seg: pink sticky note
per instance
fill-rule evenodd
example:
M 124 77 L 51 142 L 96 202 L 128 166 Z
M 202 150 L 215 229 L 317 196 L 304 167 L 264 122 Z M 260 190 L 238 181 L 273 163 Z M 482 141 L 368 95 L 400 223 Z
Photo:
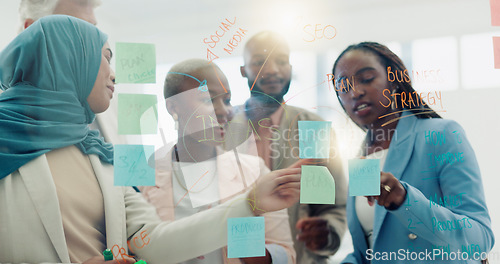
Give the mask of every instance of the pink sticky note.
M 493 41 L 494 57 L 494 68 L 496 69 L 500 69 L 500 37 L 493 37 Z
M 500 26 L 500 0 L 490 0 L 491 14 L 492 26 Z

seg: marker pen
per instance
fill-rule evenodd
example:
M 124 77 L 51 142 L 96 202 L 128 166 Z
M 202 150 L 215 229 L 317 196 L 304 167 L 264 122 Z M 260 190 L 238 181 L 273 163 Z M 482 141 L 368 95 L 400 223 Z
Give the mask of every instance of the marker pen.
M 147 264 L 144 260 L 140 260 L 135 263 L 136 264 Z
M 103 251 L 104 260 L 106 261 L 113 260 L 113 255 L 110 249 L 105 249 L 107 250 Z

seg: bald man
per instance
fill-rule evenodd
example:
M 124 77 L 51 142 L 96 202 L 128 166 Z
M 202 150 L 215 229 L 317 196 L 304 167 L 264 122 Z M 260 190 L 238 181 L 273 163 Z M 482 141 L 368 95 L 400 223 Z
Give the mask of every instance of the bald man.
M 244 64 L 240 69 L 242 76 L 248 79 L 248 85 L 251 90 L 251 98 L 242 106 L 238 107 L 230 127 L 238 127 L 238 132 L 233 131 L 233 138 L 241 144 L 252 132 L 258 155 L 263 158 L 267 166 L 272 170 L 276 170 L 288 167 L 299 159 L 298 122 L 303 120 L 314 121 L 324 121 L 321 117 L 304 109 L 283 104 L 283 97 L 288 91 L 291 81 L 290 48 L 282 36 L 272 32 L 266 31 L 257 34 L 248 40 L 244 49 Z M 297 204 L 288 209 L 291 228 L 297 255 L 297 263 L 327 263 L 328 258 L 337 251 L 346 228 L 345 210 L 346 198 L 346 183 L 339 154 L 337 150 L 335 136 L 332 129 L 330 137 L 330 156 L 326 165 L 334 178 L 336 186 L 335 195 L 335 205 L 319 204 Z
M 95 25 L 97 24 L 94 12 L 94 8 L 100 4 L 100 0 L 22 0 L 20 5 L 19 12 L 22 26 L 24 30 L 38 19 L 45 16 L 55 14 L 61 14 L 76 17 Z
M 42 17 L 54 14 L 58 14 L 67 15 L 79 18 L 92 24 L 96 25 L 97 21 L 93 10 L 102 2 L 99 0 L 21 0 L 19 11 L 21 22 L 21 31 L 27 28 L 37 20 Z M 112 100 L 110 106 L 106 112 L 96 115 L 96 121 L 90 126 L 93 128 L 99 130 L 104 137 L 106 141 L 115 144 L 122 144 L 126 143 L 126 138 L 122 135 L 118 135 L 117 127 L 117 105 L 116 100 Z

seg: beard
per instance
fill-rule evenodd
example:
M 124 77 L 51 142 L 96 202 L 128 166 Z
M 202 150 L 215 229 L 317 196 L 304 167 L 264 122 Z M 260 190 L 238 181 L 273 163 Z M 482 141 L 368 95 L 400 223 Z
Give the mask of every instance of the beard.
M 289 85 L 290 87 L 291 80 L 288 80 L 283 86 L 283 87 L 279 93 L 272 93 L 268 94 L 263 91 L 260 87 L 258 83 L 253 80 L 248 79 L 248 84 L 251 88 L 253 84 L 253 88 L 251 91 L 250 90 L 252 99 L 254 99 L 258 101 L 262 104 L 276 104 L 278 101 L 279 103 L 283 102 L 283 99 L 284 95 L 286 95 L 289 90 Z

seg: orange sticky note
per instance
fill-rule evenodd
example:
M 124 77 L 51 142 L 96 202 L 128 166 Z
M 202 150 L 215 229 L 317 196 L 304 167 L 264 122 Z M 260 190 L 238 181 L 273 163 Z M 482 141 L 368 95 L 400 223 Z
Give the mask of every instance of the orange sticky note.
M 491 14 L 492 26 L 500 26 L 500 0 L 490 0 Z
M 496 69 L 500 69 L 500 37 L 493 37 L 493 41 L 494 57 L 494 68 Z

